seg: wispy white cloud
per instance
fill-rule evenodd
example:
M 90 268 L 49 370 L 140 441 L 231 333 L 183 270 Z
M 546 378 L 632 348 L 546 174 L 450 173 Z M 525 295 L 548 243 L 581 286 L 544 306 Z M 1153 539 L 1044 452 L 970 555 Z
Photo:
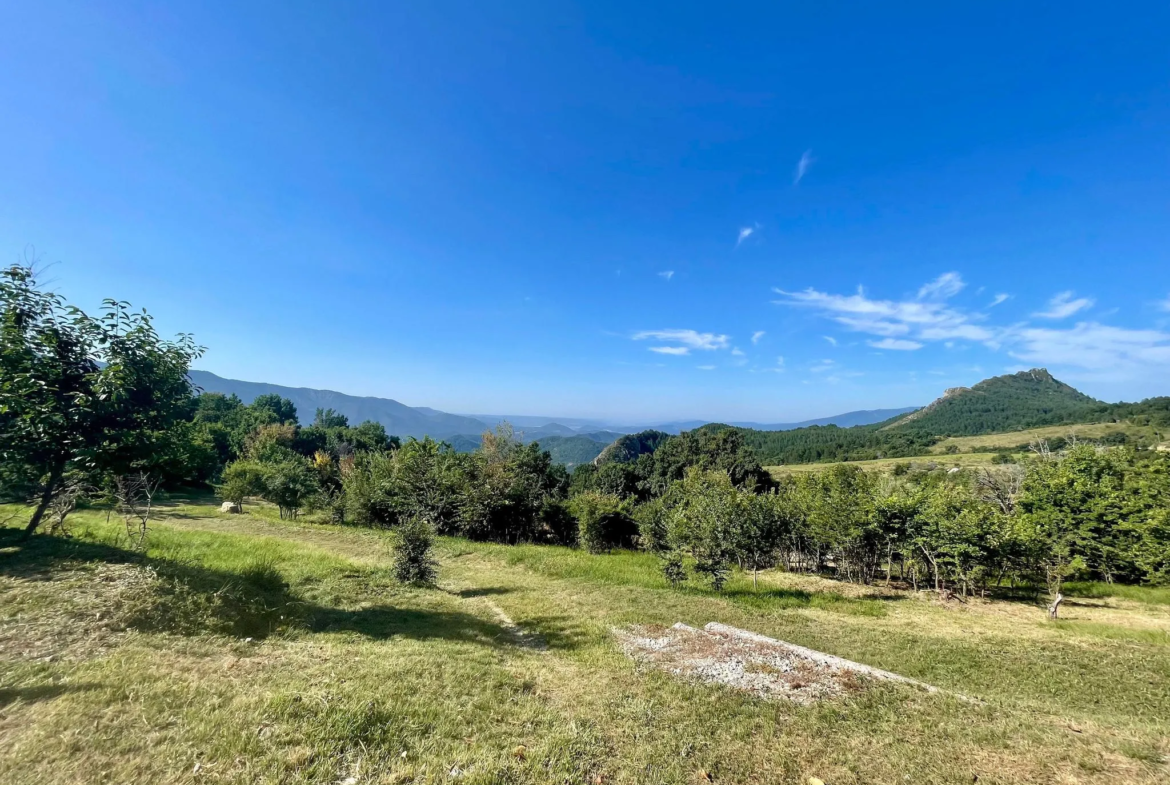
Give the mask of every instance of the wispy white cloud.
M 658 276 L 664 279 L 669 282 L 673 278 L 674 272 L 673 270 L 668 270 L 657 273 Z
M 1010 295 L 1002 293 L 996 294 L 992 301 L 989 303 L 988 307 L 995 307 L 1009 299 Z
M 836 338 L 831 336 L 826 335 L 821 337 L 830 344 L 835 347 L 839 344 Z
M 755 224 L 754 226 L 743 227 L 739 230 L 736 245 L 737 247 L 754 234 L 759 228 L 759 224 Z
M 941 275 L 934 280 L 922 286 L 918 292 L 918 299 L 947 299 L 957 294 L 965 287 L 965 283 L 957 272 L 949 272 Z
M 1086 321 L 1063 327 L 1039 323 L 993 324 L 988 313 L 964 308 L 950 300 L 964 288 L 960 276 L 948 273 L 919 288 L 914 294 L 901 299 L 881 299 L 870 296 L 860 286 L 855 294 L 834 294 L 810 288 L 796 293 L 776 288 L 777 304 L 807 309 L 848 329 L 871 337 L 865 343 L 878 350 L 915 351 L 935 342 L 957 351 L 967 349 L 972 343 L 981 344 L 994 351 L 1002 350 L 1021 363 L 1064 370 L 1075 378 L 1119 381 L 1146 378 L 1164 378 L 1170 371 L 1170 329 L 1158 327 L 1148 329 L 1107 325 L 1099 321 Z M 1061 292 L 1050 301 L 1046 310 L 1034 316 L 1043 319 L 1063 319 L 1095 305 L 1089 297 L 1076 298 L 1072 292 Z M 824 380 L 843 379 L 852 375 L 830 359 L 811 364 L 807 370 Z M 1004 302 L 1009 296 L 997 294 L 990 306 Z M 1170 313 L 1170 298 L 1157 306 Z M 821 336 L 831 345 L 830 336 Z
M 716 366 L 712 365 L 704 365 L 696 367 L 700 370 L 707 371 L 711 371 L 716 369 Z
M 923 286 L 916 298 L 899 301 L 872 299 L 860 287 L 855 295 L 830 294 L 810 288 L 800 292 L 790 292 L 779 289 L 773 290 L 785 299 L 774 301 L 778 304 L 811 308 L 851 330 L 880 337 L 922 341 L 940 341 L 952 339 L 992 342 L 996 339 L 995 331 L 976 323 L 984 317 L 948 305 L 946 300 L 961 290 L 964 285 L 959 274 L 948 273 Z
M 751 341 L 753 345 L 758 344 L 761 339 L 766 335 L 765 331 L 755 331 L 751 337 Z
M 812 150 L 806 150 L 801 156 L 794 170 L 793 184 L 796 185 L 801 181 L 812 165 L 816 160 L 812 155 Z
M 878 341 L 867 341 L 868 345 L 877 349 L 903 351 L 911 351 L 923 348 L 924 344 L 917 341 L 903 339 L 889 338 L 885 338 Z
M 1153 366 L 1170 367 L 1170 333 L 1158 330 L 1121 328 L 1093 322 L 1081 322 L 1068 329 L 1024 327 L 1015 332 L 1015 345 L 1008 351 L 1014 358 L 1038 365 L 1055 365 L 1079 368 L 1106 375 L 1131 375 L 1136 372 L 1148 370 Z
M 749 370 L 750 373 L 783 373 L 786 371 L 785 364 L 785 358 L 782 356 L 778 356 L 775 366 L 761 368 L 757 366 Z
M 1095 301 L 1090 298 L 1081 298 L 1073 299 L 1073 291 L 1065 291 L 1056 295 L 1049 301 L 1047 310 L 1034 313 L 1033 316 L 1040 318 L 1055 319 L 1061 319 L 1066 318 L 1082 310 L 1092 307 Z
M 732 356 L 744 356 L 745 353 L 740 349 L 738 347 L 734 347 L 731 351 Z
M 697 331 L 688 329 L 668 329 L 637 332 L 631 338 L 636 341 L 651 340 L 676 345 L 672 346 L 654 346 L 649 349 L 662 354 L 679 355 L 687 355 L 691 349 L 702 350 L 717 350 L 729 348 L 730 340 L 728 335 L 709 333 L 701 333 Z

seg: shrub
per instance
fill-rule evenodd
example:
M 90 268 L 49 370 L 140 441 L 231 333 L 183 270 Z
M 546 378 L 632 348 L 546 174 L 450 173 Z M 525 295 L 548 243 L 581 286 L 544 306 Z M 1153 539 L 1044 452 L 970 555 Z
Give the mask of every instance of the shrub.
M 572 509 L 578 523 L 578 534 L 580 542 L 591 553 L 604 553 L 617 548 L 631 548 L 635 546 L 638 530 L 633 520 L 625 513 L 621 500 L 615 495 L 589 491 L 574 498 L 571 503 Z
M 550 500 L 546 500 L 542 506 L 539 515 L 540 523 L 546 538 L 554 544 L 570 546 L 576 546 L 578 542 L 578 523 L 564 502 Z
M 263 493 L 264 487 L 264 469 L 262 465 L 253 461 L 241 460 L 229 464 L 224 468 L 221 485 L 217 486 L 217 491 L 222 499 L 235 503 L 242 509 L 246 497 Z
M 263 498 L 277 505 L 282 519 L 296 519 L 300 509 L 308 503 L 320 490 L 316 474 L 307 460 L 298 456 L 293 456 L 287 460 L 265 467 Z
M 668 517 L 672 511 L 673 499 L 664 496 L 653 499 L 637 506 L 633 511 L 632 515 L 638 526 L 641 546 L 646 550 L 655 553 L 665 552 L 669 548 L 668 537 Z
M 434 539 L 434 530 L 432 525 L 420 516 L 409 516 L 395 529 L 393 544 L 393 573 L 396 580 L 402 584 L 431 585 L 436 581 L 437 565 L 431 553 Z
M 677 551 L 668 551 L 663 553 L 662 558 L 662 568 L 664 576 L 671 585 L 676 588 L 686 581 L 687 577 L 683 561 L 683 557 L 681 553 Z

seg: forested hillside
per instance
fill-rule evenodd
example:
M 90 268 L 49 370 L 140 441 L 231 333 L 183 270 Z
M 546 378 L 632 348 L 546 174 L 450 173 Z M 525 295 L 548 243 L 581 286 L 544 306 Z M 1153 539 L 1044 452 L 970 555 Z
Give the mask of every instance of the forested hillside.
M 764 465 L 868 460 L 923 455 L 942 439 L 954 436 L 971 436 L 1023 430 L 1045 426 L 1108 421 L 1131 421 L 1140 425 L 1170 426 L 1170 398 L 1153 398 L 1137 403 L 1108 404 L 1094 399 L 1057 380 L 1045 369 L 1034 370 L 990 378 L 968 388 L 954 388 L 925 408 L 875 425 L 846 428 L 816 426 L 787 431 L 765 431 L 742 429 L 745 441 Z
M 1068 423 L 1087 422 L 1107 416 L 1110 406 L 1094 399 L 1057 380 L 1044 368 L 986 379 L 970 388 L 954 388 L 926 407 L 896 420 L 884 428 L 893 431 L 912 432 L 937 436 L 967 436 Z
M 640 455 L 652 453 L 672 436 L 659 430 L 647 430 L 638 433 L 626 435 L 617 439 L 603 450 L 597 457 L 596 464 L 601 465 L 610 462 L 631 462 L 637 459 Z
M 745 441 L 765 465 L 824 462 L 869 460 L 879 458 L 906 457 L 925 453 L 939 438 L 935 436 L 918 432 L 885 432 L 880 425 L 847 428 L 832 426 L 814 426 L 797 430 L 780 432 L 743 430 Z
M 189 376 L 194 386 L 201 391 L 236 396 L 245 404 L 250 404 L 259 397 L 273 395 L 291 401 L 302 417 L 300 424 L 307 425 L 311 422 L 311 416 L 318 408 L 334 410 L 352 422 L 372 421 L 383 425 L 389 433 L 402 437 L 421 437 L 446 438 L 461 434 L 479 434 L 488 429 L 487 424 L 473 418 L 448 413 L 425 407 L 411 407 L 394 400 L 385 398 L 352 396 L 334 391 L 292 387 L 222 378 L 207 371 L 191 370 Z

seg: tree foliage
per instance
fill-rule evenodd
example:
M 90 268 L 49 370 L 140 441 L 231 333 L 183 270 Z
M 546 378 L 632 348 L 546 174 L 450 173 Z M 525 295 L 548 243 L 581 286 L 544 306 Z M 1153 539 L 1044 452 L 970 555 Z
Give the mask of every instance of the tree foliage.
M 1 474 L 35 486 L 38 499 L 25 532 L 35 531 L 69 470 L 107 477 L 157 471 L 173 450 L 176 426 L 191 416 L 191 387 L 187 375 L 191 362 L 203 352 L 187 334 L 170 341 L 160 338 L 148 313 L 131 311 L 128 303 L 105 300 L 101 316 L 94 317 L 66 304 L 60 296 L 39 287 L 33 270 L 15 265 L 0 273 L 0 456 Z

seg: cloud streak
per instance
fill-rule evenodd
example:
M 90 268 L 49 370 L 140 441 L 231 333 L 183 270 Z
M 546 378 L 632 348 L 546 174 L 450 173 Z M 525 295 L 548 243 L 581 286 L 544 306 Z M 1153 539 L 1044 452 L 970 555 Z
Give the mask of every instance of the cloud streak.
M 941 275 L 934 280 L 922 286 L 918 292 L 918 300 L 947 299 L 956 295 L 966 286 L 960 275 L 956 272 L 949 272 Z
M 885 338 L 878 341 L 867 341 L 868 345 L 878 349 L 900 351 L 913 351 L 923 348 L 924 344 L 918 341 L 892 338 Z
M 752 334 L 751 339 L 752 344 L 754 345 L 758 344 L 761 339 L 766 335 L 766 331 L 757 331 Z
M 746 240 L 754 234 L 758 230 L 759 226 L 757 223 L 755 226 L 742 227 L 739 231 L 736 243 L 737 248 Z
M 658 276 L 669 282 L 672 280 L 675 271 L 671 270 L 668 270 L 657 273 Z
M 648 350 L 661 354 L 679 356 L 688 355 L 691 350 L 709 351 L 727 349 L 730 345 L 730 337 L 722 334 L 704 333 L 688 329 L 667 329 L 637 332 L 631 337 L 634 341 L 651 340 L 669 345 L 651 346 Z
M 1081 298 L 1073 299 L 1073 291 L 1065 291 L 1056 295 L 1049 301 L 1047 310 L 1034 313 L 1033 317 L 1051 319 L 1064 319 L 1082 310 L 1092 307 L 1096 301 L 1090 298 Z
M 1031 363 L 1061 365 L 1112 373 L 1134 371 L 1152 366 L 1170 366 L 1170 333 L 1158 330 L 1120 328 L 1093 322 L 1081 322 L 1068 329 L 1026 327 L 1018 330 L 1018 343 L 1009 352 L 1014 358 Z
M 853 331 L 886 338 L 932 342 L 953 339 L 992 342 L 997 338 L 994 331 L 978 323 L 983 317 L 949 306 L 946 301 L 965 286 L 958 273 L 947 273 L 920 288 L 916 298 L 899 301 L 872 299 L 860 287 L 854 295 L 829 294 L 811 288 L 798 292 L 773 289 L 784 298 L 774 303 L 812 309 Z
M 993 300 L 989 303 L 988 307 L 996 307 L 1004 302 L 1009 299 L 1010 295 L 1001 293 L 996 295 Z
M 816 160 L 812 155 L 811 149 L 805 151 L 801 156 L 794 170 L 793 183 L 794 186 L 799 184 Z
M 1153 373 L 1162 374 L 1170 367 L 1170 331 L 1114 326 L 1087 320 L 1065 327 L 1025 322 L 999 326 L 988 324 L 988 314 L 962 308 L 949 300 L 965 288 L 958 274 L 948 273 L 921 287 L 914 296 L 896 300 L 872 298 L 860 287 L 855 294 L 833 294 L 811 288 L 796 292 L 774 289 L 781 298 L 773 302 L 790 307 L 807 309 L 850 330 L 872 337 L 865 344 L 876 349 L 911 352 L 937 342 L 950 348 L 964 342 L 981 344 L 994 351 L 1004 350 L 1011 357 L 1030 364 L 1076 369 L 1096 378 L 1120 380 Z M 1058 293 L 1035 318 L 1049 320 L 1063 319 L 1093 306 L 1093 298 L 1076 298 L 1071 291 Z M 811 373 L 841 375 L 829 360 L 810 367 Z M 998 294 L 990 305 L 1001 304 L 1008 296 Z M 1170 312 L 1170 300 L 1159 305 Z

